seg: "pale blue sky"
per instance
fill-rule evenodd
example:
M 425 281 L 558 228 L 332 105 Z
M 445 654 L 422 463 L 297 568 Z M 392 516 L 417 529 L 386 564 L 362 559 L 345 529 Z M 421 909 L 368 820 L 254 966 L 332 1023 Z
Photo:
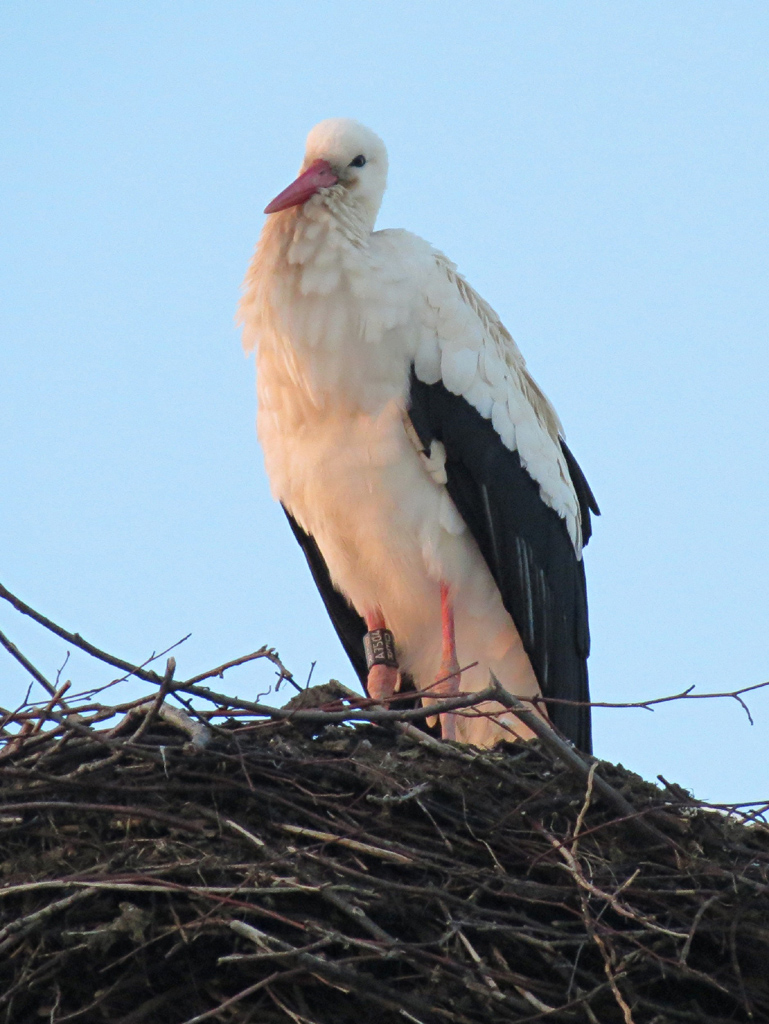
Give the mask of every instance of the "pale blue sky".
M 769 679 L 769 522 L 767 289 L 769 6 L 756 2 L 569 2 L 381 3 L 81 2 L 34 4 L 6 1 L 0 8 L 0 296 L 0 473 L 0 579 L 26 601 L 113 652 L 137 660 L 193 631 L 177 656 L 182 677 L 269 642 L 302 681 L 316 659 L 315 680 L 353 678 L 278 508 L 271 502 L 254 433 L 253 367 L 241 354 L 234 318 L 239 286 L 263 221 L 262 207 L 293 178 L 309 127 L 327 116 L 356 116 L 381 134 L 390 149 L 391 178 L 379 225 L 408 227 L 444 249 L 503 316 L 541 385 L 553 400 L 604 512 L 586 555 L 594 642 L 591 670 L 594 699 L 637 700 L 683 689 L 728 689 Z M 595 712 L 596 753 L 654 778 L 659 771 L 708 799 L 769 799 L 769 692 L 752 698 L 754 728 L 734 702 L 689 702 L 656 711 Z M 64 650 L 3 606 L 0 626 L 52 676 Z M 0 704 L 12 704 L 27 688 L 14 664 L 0 659 Z M 232 676 L 226 685 L 249 697 L 270 683 L 266 666 Z M 65 672 L 76 684 L 110 678 L 75 656 Z

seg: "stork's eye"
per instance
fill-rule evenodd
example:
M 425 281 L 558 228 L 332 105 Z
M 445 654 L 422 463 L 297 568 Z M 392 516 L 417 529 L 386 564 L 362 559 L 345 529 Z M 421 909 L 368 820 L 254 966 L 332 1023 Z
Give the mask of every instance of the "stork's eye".
M 366 163 L 366 158 L 362 154 L 357 156 L 350 162 L 349 166 L 358 168 L 363 167 Z

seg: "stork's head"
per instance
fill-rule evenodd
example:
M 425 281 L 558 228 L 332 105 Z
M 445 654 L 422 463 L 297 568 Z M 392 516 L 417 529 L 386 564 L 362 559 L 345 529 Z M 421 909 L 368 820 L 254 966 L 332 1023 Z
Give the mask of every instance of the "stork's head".
M 299 177 L 267 205 L 265 213 L 270 214 L 303 204 L 323 189 L 339 186 L 336 191 L 341 201 L 357 207 L 363 216 L 373 227 L 386 185 L 388 162 L 385 146 L 376 134 L 357 121 L 341 118 L 323 120 L 311 130 L 307 139 L 305 157 Z

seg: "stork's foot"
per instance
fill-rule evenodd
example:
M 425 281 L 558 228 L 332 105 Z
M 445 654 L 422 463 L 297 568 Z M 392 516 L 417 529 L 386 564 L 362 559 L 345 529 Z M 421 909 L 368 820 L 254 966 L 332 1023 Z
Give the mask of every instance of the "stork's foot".
M 385 704 L 391 699 L 398 686 L 399 672 L 397 668 L 382 664 L 375 664 L 368 670 L 367 685 L 368 696 Z
M 459 665 L 455 657 L 453 660 L 443 662 L 430 693 L 435 696 L 444 699 L 456 696 L 460 691 L 461 678 Z M 443 740 L 456 740 L 456 715 L 450 712 L 440 714 L 441 726 L 441 732 Z

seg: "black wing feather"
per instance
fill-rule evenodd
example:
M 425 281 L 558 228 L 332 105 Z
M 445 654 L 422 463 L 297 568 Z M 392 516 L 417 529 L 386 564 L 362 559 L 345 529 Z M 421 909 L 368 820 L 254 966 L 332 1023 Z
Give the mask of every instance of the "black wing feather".
M 587 660 L 590 644 L 584 565 L 576 556 L 564 520 L 541 500 L 539 487 L 522 466 L 518 452 L 507 450 L 491 424 L 463 398 L 449 392 L 441 382 L 427 385 L 412 374 L 409 416 L 426 451 L 434 438 L 442 442 L 446 450 L 447 491 L 478 544 L 519 633 L 545 697 L 589 702 Z M 585 752 L 591 751 L 590 708 L 552 702 L 547 709 L 555 726 Z M 590 536 L 590 510 L 599 513 L 595 499 L 572 453 L 562 444 L 582 513 L 584 539 Z
M 576 492 L 581 514 L 583 547 L 587 544 L 592 534 L 592 524 L 590 512 L 600 516 L 600 510 L 594 495 L 582 470 L 564 439 L 560 437 L 560 445 L 566 460 L 570 476 Z
M 367 678 L 367 668 L 363 645 L 363 637 L 367 630 L 365 621 L 334 586 L 326 563 L 314 538 L 303 529 L 287 509 L 283 506 L 291 528 L 305 556 L 313 578 L 333 625 L 359 679 L 364 686 Z

